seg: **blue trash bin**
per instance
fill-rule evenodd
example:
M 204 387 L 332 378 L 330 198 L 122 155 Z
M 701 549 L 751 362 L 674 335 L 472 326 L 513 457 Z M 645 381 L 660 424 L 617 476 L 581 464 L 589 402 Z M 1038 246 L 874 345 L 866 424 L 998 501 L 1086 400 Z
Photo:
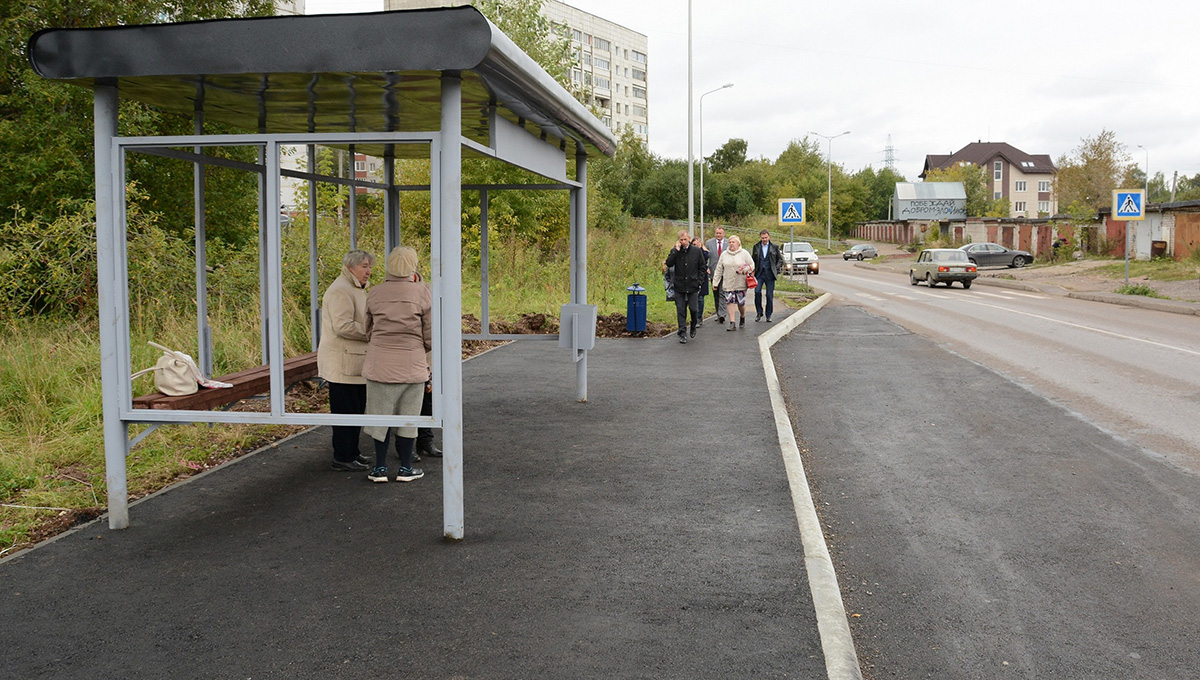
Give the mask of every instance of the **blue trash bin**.
M 628 332 L 646 332 L 647 298 L 644 294 L 645 288 L 636 283 L 626 289 L 630 292 L 627 298 L 627 324 L 626 328 Z

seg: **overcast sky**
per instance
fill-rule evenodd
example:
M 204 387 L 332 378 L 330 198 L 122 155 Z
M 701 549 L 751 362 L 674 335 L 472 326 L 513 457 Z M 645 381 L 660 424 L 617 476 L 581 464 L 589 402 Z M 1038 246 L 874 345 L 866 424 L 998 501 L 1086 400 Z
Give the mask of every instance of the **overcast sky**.
M 705 96 L 703 144 L 707 153 L 734 136 L 748 141 L 750 157 L 776 158 L 790 140 L 804 137 L 810 130 L 831 136 L 850 129 L 851 134 L 833 141 L 833 161 L 853 172 L 869 165 L 882 169 L 890 134 L 898 171 L 911 180 L 920 172 L 926 153 L 951 153 L 973 141 L 1006 142 L 1026 152 L 1058 157 L 1106 129 L 1114 131 L 1136 164 L 1144 166 L 1148 149 L 1150 172 L 1200 174 L 1200 92 L 1195 45 L 1200 39 L 1200 7 L 1192 0 L 1012 0 L 1000 3 L 971 0 L 845 0 L 841 2 L 798 2 L 794 0 L 692 0 L 694 97 L 732 81 L 734 88 Z M 687 158 L 687 0 L 567 0 L 569 4 L 648 35 L 650 148 L 662 157 Z M 382 10 L 382 0 L 306 0 L 308 13 Z

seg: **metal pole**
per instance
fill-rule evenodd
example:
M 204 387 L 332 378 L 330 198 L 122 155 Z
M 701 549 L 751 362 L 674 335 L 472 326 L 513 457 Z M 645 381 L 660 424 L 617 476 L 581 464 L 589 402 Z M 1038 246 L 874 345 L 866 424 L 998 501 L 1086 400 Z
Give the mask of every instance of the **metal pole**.
M 431 180 L 436 183 L 440 197 L 436 224 L 440 261 L 431 263 L 434 278 L 439 285 L 439 295 L 436 302 L 442 313 L 435 316 L 435 334 L 440 332 L 440 362 L 434 374 L 436 384 L 440 381 L 444 453 L 443 473 L 444 537 L 460 541 L 464 535 L 462 379 L 461 284 L 461 164 L 462 88 L 461 77 L 456 71 L 442 74 L 441 109 L 438 172 Z
M 383 256 L 385 260 L 387 255 L 397 245 L 401 243 L 400 230 L 400 193 L 396 186 L 395 151 L 395 145 L 386 145 L 385 150 L 384 165 L 385 183 L 387 187 L 385 194 L 385 243 Z
M 208 320 L 206 252 L 205 193 L 205 166 L 197 161 L 193 166 L 194 189 L 194 228 L 198 347 L 197 352 L 198 366 L 205 375 L 212 375 L 213 362 L 211 340 L 211 331 Z M 198 102 L 194 117 L 194 131 L 196 135 L 203 135 L 203 116 L 202 105 Z M 194 147 L 195 154 L 204 154 L 204 147 Z
M 837 135 L 829 136 L 811 131 L 809 133 L 828 140 L 827 165 L 827 250 L 831 250 L 831 224 L 832 216 L 831 199 L 832 195 L 831 186 L 831 165 L 832 141 L 838 137 L 850 134 L 850 131 L 846 131 Z
M 282 239 L 279 201 L 280 191 L 279 143 L 272 141 L 262 146 L 265 163 L 263 182 L 265 191 L 266 217 L 265 225 L 267 246 L 266 261 L 267 286 L 264 292 L 264 306 L 267 312 L 268 336 L 270 340 L 267 359 L 270 373 L 270 403 L 272 416 L 282 416 L 285 411 L 284 353 L 283 348 L 282 259 Z
M 831 250 L 831 218 L 832 214 L 831 205 L 831 155 L 832 137 L 828 141 L 827 164 L 827 251 Z
M 1145 195 L 1144 199 L 1148 204 L 1149 200 L 1149 183 L 1150 177 L 1148 159 L 1149 154 L 1147 148 L 1140 144 L 1136 146 L 1144 150 L 1146 158 L 1145 167 Z
M 574 247 L 575 285 L 573 302 L 577 304 L 587 304 L 587 253 L 588 249 L 587 238 L 587 157 L 581 152 L 576 153 L 576 180 L 581 186 L 576 192 L 575 224 L 571 230 L 576 234 Z M 582 358 L 576 362 L 577 393 L 577 402 L 587 402 L 587 353 L 584 349 Z
M 316 351 L 319 343 L 320 305 L 318 274 L 319 267 L 318 256 L 318 237 L 316 221 L 310 219 L 308 223 L 309 231 L 309 251 L 310 335 L 312 351 Z
M 123 529 L 129 526 L 126 459 L 128 452 L 128 426 L 119 416 L 128 377 L 122 375 L 118 359 L 117 268 L 115 209 L 115 191 L 119 178 L 114 176 L 113 138 L 117 136 L 118 96 L 117 86 L 96 84 L 94 95 L 94 134 L 98 275 L 97 281 L 100 330 L 103 413 L 102 417 L 105 449 L 107 497 L 110 529 Z
M 481 333 L 486 335 L 490 332 L 489 290 L 490 286 L 489 267 L 489 246 L 488 227 L 489 207 L 489 192 L 484 188 L 480 193 L 481 265 Z
M 721 90 L 732 87 L 734 83 L 729 83 L 702 94 L 699 99 L 699 135 L 700 165 L 700 208 L 699 212 L 700 218 L 700 236 L 703 244 L 705 235 L 704 208 L 704 185 L 705 163 L 703 140 L 703 100 L 705 96 Z
M 317 185 L 316 180 L 310 179 L 308 183 L 309 191 L 308 221 L 310 234 L 310 284 L 312 344 L 314 352 L 319 345 L 321 331 L 320 324 L 320 303 L 317 279 L 318 260 L 317 255 L 318 248 L 317 241 Z M 310 144 L 306 146 L 308 171 L 311 175 L 316 173 L 315 145 Z
M 357 249 L 358 231 L 357 208 L 357 187 L 353 185 L 348 187 L 349 195 L 348 199 L 349 221 L 349 225 L 352 249 Z M 349 147 L 349 177 L 353 180 L 357 180 L 357 162 L 355 149 L 355 145 L 351 144 Z M 383 257 L 386 259 L 386 252 Z
M 693 130 L 693 107 L 694 101 L 693 86 L 692 35 L 692 1 L 688 0 L 688 109 L 687 114 L 688 120 L 688 230 L 690 235 L 694 230 L 694 191 L 693 148 L 694 135 Z
M 261 359 L 264 364 L 269 364 L 270 331 L 269 326 L 269 302 L 266 296 L 269 286 L 268 261 L 268 224 L 266 188 L 266 176 L 261 172 L 257 177 L 258 183 L 259 264 L 259 277 L 260 289 L 259 293 L 260 313 Z M 264 146 L 258 146 L 258 163 L 261 168 L 266 166 L 266 150 Z

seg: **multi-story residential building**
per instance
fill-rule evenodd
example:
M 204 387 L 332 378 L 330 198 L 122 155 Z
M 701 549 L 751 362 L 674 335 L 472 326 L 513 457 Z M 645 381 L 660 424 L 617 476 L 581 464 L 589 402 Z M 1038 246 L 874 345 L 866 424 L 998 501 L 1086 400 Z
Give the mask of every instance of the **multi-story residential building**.
M 275 0 L 275 15 L 305 15 L 305 0 Z
M 649 143 L 648 92 L 648 41 L 645 35 L 557 0 L 544 0 L 543 13 L 556 28 L 571 39 L 576 59 L 570 75 L 574 85 L 587 95 L 586 103 L 598 111 L 602 121 L 618 135 L 627 125 L 645 142 Z M 470 3 L 465 0 L 385 0 L 385 9 L 392 10 L 465 5 Z
M 994 199 L 1007 198 L 1010 204 L 1010 217 L 1024 217 L 1035 218 L 1055 215 L 1058 211 L 1057 200 L 1053 192 L 1053 178 L 1056 170 L 1050 156 L 1046 154 L 1028 154 L 1006 143 L 988 143 L 978 142 L 969 144 L 953 154 L 947 155 L 927 154 L 921 178 L 934 169 L 946 169 L 959 164 L 968 163 L 985 168 L 988 172 L 989 184 Z

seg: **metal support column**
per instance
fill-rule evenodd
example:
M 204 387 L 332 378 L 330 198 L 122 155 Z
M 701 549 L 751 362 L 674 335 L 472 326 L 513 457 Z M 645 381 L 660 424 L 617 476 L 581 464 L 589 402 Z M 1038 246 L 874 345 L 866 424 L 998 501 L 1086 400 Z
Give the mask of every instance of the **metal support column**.
M 485 335 L 490 334 L 489 289 L 490 284 L 489 273 L 489 246 L 488 229 L 489 193 L 487 189 L 480 189 L 480 235 L 481 239 L 480 252 L 481 261 L 480 265 L 481 277 L 481 333 Z
M 266 237 L 266 250 L 264 257 L 267 284 L 262 290 L 263 306 L 267 313 L 268 336 L 270 340 L 266 360 L 270 370 L 270 395 L 271 415 L 282 416 L 285 410 L 284 400 L 285 396 L 282 311 L 282 239 L 279 203 L 280 187 L 280 148 L 278 142 L 270 141 L 263 148 L 265 159 L 265 171 L 263 177 L 266 219 L 264 226 Z
M 440 379 L 444 446 L 443 469 L 444 535 L 447 539 L 461 540 L 464 535 L 462 378 L 461 283 L 461 143 L 462 77 L 456 72 L 444 72 L 441 81 L 441 117 L 437 172 L 431 179 L 440 197 L 435 240 L 439 256 L 434 276 L 439 283 L 439 295 L 435 299 L 442 313 L 435 316 L 435 334 L 440 332 L 440 364 L 434 380 Z
M 401 243 L 400 230 L 400 193 L 396 186 L 395 157 L 395 145 L 385 145 L 384 167 L 385 181 L 386 186 L 385 193 L 384 216 L 384 236 L 385 240 L 384 251 L 380 260 L 384 261 L 393 248 Z
M 587 304 L 587 254 L 588 250 L 587 235 L 587 158 L 581 151 L 576 153 L 576 181 L 580 184 L 580 188 L 574 191 L 575 196 L 573 217 L 574 223 L 570 226 L 573 238 L 572 249 L 573 258 L 572 267 L 572 304 Z M 581 402 L 587 402 L 587 351 L 583 350 L 583 356 L 576 362 L 577 400 Z
M 308 179 L 308 220 L 310 232 L 310 268 L 316 269 L 317 202 L 317 183 L 315 179 Z M 318 347 L 321 333 L 320 320 L 320 298 L 315 296 L 319 293 L 314 282 L 310 293 L 315 301 L 313 306 L 311 319 L 312 339 L 312 344 L 314 351 Z M 307 167 L 310 174 L 316 174 L 316 146 L 310 143 L 307 147 Z
M 266 175 L 259 173 L 258 179 L 259 271 L 259 284 L 261 361 L 265 364 L 269 364 L 269 350 L 270 342 L 268 301 L 265 296 L 268 286 L 267 257 L 267 208 Z M 266 162 L 266 154 L 264 146 L 258 146 L 258 166 L 265 167 Z
M 357 189 L 353 184 L 348 187 L 349 194 L 348 201 L 348 209 L 349 213 L 348 217 L 350 233 L 351 249 L 358 249 L 358 244 Z M 355 158 L 355 145 L 351 144 L 349 147 L 349 177 L 352 181 L 357 179 L 357 162 Z
M 114 174 L 113 140 L 118 131 L 118 91 L 115 85 L 101 84 L 98 80 L 94 93 L 94 135 L 98 276 L 97 280 L 100 330 L 102 391 L 107 493 L 110 529 L 123 529 L 129 526 L 126 461 L 129 448 L 127 424 L 120 418 L 121 403 L 129 377 L 120 375 L 122 362 L 118 361 L 119 335 L 128 329 L 118 330 L 118 293 L 116 245 L 119 241 L 115 221 L 115 190 L 119 186 L 123 189 L 124 182 Z
M 319 343 L 320 305 L 319 281 L 318 238 L 317 225 L 315 219 L 308 219 L 309 250 L 310 335 L 311 341 L 311 350 L 316 351 Z
M 195 248 L 195 269 L 198 343 L 197 355 L 199 368 L 207 376 L 213 375 L 213 363 L 211 329 L 208 317 L 207 287 L 206 226 L 205 165 L 197 161 L 194 165 L 194 226 Z M 198 101 L 194 117 L 194 130 L 196 135 L 203 135 L 203 117 L 202 104 Z M 204 154 L 204 147 L 194 147 L 195 154 Z

